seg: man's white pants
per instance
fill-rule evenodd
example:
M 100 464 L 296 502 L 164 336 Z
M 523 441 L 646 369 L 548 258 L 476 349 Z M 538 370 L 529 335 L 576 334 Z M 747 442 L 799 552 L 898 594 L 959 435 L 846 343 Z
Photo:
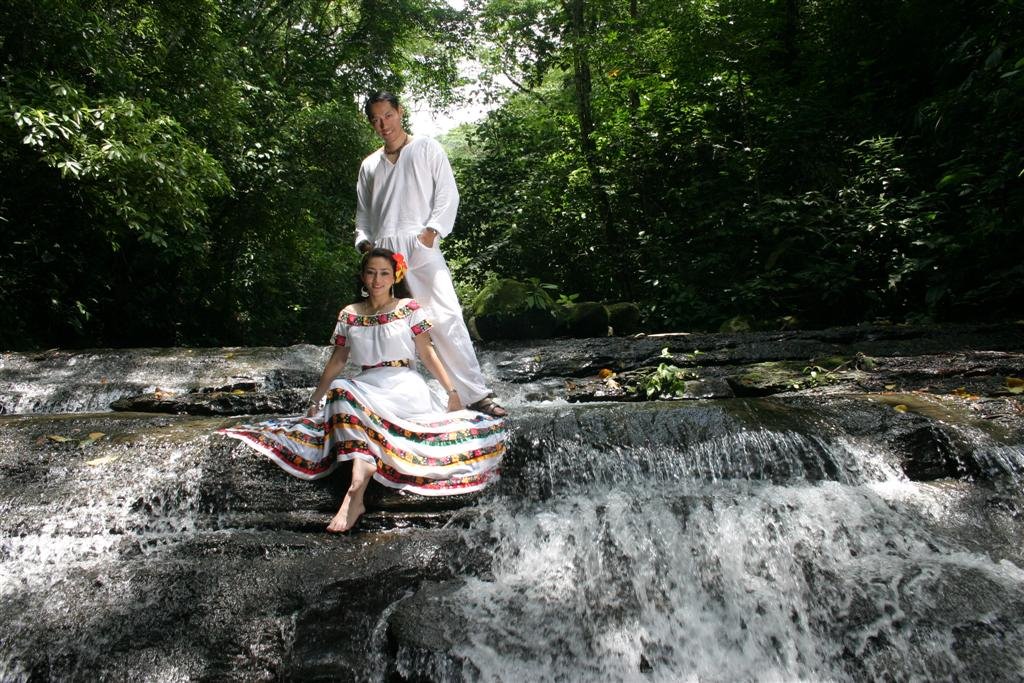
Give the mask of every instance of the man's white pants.
M 406 277 L 411 294 L 426 310 L 433 326 L 431 337 L 436 351 L 456 389 L 463 404 L 467 406 L 491 394 L 479 365 L 446 262 L 439 248 L 440 239 L 436 237 L 433 248 L 423 245 L 417 237 L 421 229 L 379 238 L 374 245 L 401 253 L 406 258 L 409 268 Z

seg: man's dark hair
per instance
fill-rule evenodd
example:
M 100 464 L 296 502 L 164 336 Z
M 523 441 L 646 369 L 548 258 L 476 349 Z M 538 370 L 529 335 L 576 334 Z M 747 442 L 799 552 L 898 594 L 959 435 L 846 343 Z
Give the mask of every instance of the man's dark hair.
M 372 105 L 381 102 L 388 102 L 397 110 L 400 106 L 397 96 L 390 92 L 386 91 L 376 91 L 369 95 L 364 106 L 364 112 L 368 118 L 370 118 Z

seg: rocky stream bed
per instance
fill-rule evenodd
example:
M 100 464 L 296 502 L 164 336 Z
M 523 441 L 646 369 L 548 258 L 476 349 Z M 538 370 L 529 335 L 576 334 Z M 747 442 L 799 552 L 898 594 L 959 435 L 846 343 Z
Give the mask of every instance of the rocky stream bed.
M 0 680 L 517 680 L 1022 680 L 1024 646 L 1024 324 L 953 327 L 864 326 L 817 331 L 675 335 L 485 344 L 480 358 L 512 414 L 513 438 L 500 484 L 472 498 L 429 500 L 371 489 L 371 508 L 356 532 L 335 537 L 322 531 L 347 485 L 343 472 L 317 484 L 292 479 L 243 445 L 214 434 L 216 429 L 254 416 L 299 412 L 326 356 L 323 348 L 84 350 L 1 355 L 0 376 Z

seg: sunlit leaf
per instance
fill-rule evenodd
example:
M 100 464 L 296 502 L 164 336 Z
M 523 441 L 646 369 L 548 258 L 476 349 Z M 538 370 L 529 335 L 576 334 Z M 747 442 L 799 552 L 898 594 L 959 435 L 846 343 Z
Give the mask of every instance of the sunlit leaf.
M 907 412 L 908 408 L 906 405 L 902 404 L 898 404 L 892 408 L 898 412 L 904 413 Z
M 60 435 L 47 435 L 48 439 L 55 442 L 62 443 L 71 441 L 74 439 Z
M 1015 394 L 1019 394 L 1024 393 L 1024 379 L 1013 377 L 1006 377 L 1006 385 L 1010 393 Z

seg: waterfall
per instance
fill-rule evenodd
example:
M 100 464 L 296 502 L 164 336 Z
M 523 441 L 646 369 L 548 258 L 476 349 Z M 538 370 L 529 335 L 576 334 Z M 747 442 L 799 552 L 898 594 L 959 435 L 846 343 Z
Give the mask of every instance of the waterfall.
M 847 680 L 968 678 L 994 680 L 1022 669 L 1024 572 L 1011 563 L 996 561 L 941 537 L 909 506 L 899 505 L 900 497 L 928 496 L 927 492 L 901 490 L 897 497 L 887 497 L 869 487 L 826 482 L 779 485 L 764 482 L 664 485 L 643 490 L 614 487 L 545 504 L 496 505 L 479 536 L 495 540 L 491 578 L 469 578 L 453 600 L 472 626 L 458 655 L 471 665 L 480 680 Z
M 346 486 L 342 476 L 311 484 L 288 477 L 256 453 L 213 433 L 232 419 L 178 415 L 105 412 L 103 401 L 150 386 L 185 391 L 244 380 L 265 389 L 300 385 L 322 360 L 320 348 L 296 347 L 280 350 L 191 350 L 61 353 L 4 357 L 3 405 L 0 434 L 0 681 L 42 679 L 476 681 L 1018 681 L 1024 679 L 1024 444 L 1015 428 L 895 396 L 880 400 L 850 395 L 637 403 L 571 404 L 557 398 L 557 381 L 497 385 L 512 413 L 513 434 L 501 482 L 457 511 L 421 510 L 422 502 L 389 501 L 368 513 L 366 529 L 344 537 L 322 533 Z
M 507 486 L 466 535 L 492 558 L 487 576 L 468 576 L 447 599 L 447 618 L 466 625 L 453 655 L 459 665 L 451 679 L 557 681 L 594 680 L 680 681 L 847 680 L 1017 680 L 1024 672 L 1024 570 L 973 541 L 979 532 L 992 539 L 1006 518 L 972 519 L 970 493 L 948 485 L 912 482 L 889 462 L 882 439 L 847 436 L 821 416 L 809 424 L 812 434 L 732 423 L 720 408 L 708 405 L 704 410 L 678 411 L 666 432 L 703 436 L 667 446 L 594 447 L 605 435 L 573 430 L 573 420 L 562 416 L 570 438 L 538 437 L 523 479 Z M 1019 491 L 1024 451 L 970 431 L 979 460 L 1012 475 L 1009 486 Z M 650 431 L 648 440 L 666 437 Z

